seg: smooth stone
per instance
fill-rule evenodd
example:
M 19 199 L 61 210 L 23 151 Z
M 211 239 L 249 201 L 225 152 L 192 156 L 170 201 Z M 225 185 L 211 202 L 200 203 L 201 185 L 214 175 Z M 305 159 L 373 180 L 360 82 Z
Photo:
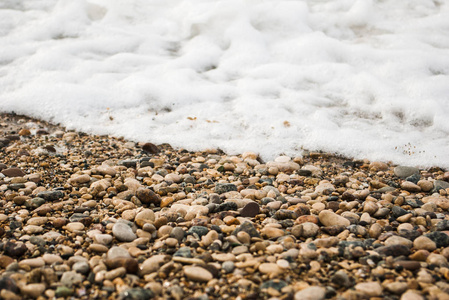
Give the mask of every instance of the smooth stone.
M 318 234 L 319 230 L 319 226 L 313 223 L 309 222 L 306 222 L 299 225 L 297 225 L 301 227 L 302 231 L 300 235 L 303 237 L 309 238 L 310 237 L 314 237 Z
M 401 296 L 400 300 L 425 300 L 425 299 L 418 291 L 408 290 Z
M 203 268 L 194 266 L 184 266 L 183 269 L 184 273 L 187 278 L 187 279 L 198 282 L 206 282 L 210 281 L 213 277 L 212 273 L 211 273 L 207 270 Z
M 66 225 L 66 229 L 71 232 L 75 232 L 84 230 L 85 226 L 80 222 L 72 222 L 74 223 L 69 223 Z
M 45 266 L 45 262 L 43 258 L 41 257 L 37 257 L 39 258 L 35 258 L 25 259 L 19 262 L 19 267 L 28 266 L 31 268 L 39 268 Z
M 294 300 L 321 300 L 325 299 L 326 292 L 325 288 L 316 286 L 312 286 L 295 293 L 294 298 Z
M 63 260 L 60 255 L 45 253 L 42 257 L 46 264 L 49 265 L 56 264 L 54 263 L 59 264 L 63 262 Z
M 423 250 L 434 251 L 437 247 L 436 243 L 429 238 L 425 236 L 418 236 L 413 242 L 413 247 L 417 250 Z
M 355 285 L 355 289 L 360 292 L 370 297 L 377 297 L 382 295 L 383 289 L 381 285 L 377 282 L 365 282 Z
M 405 166 L 398 166 L 394 168 L 394 173 L 397 177 L 404 178 L 411 176 L 415 174 L 419 174 L 420 172 L 418 168 Z
M 131 258 L 131 256 L 127 250 L 121 247 L 115 246 L 111 247 L 107 253 L 107 258 L 110 259 L 114 259 L 118 257 L 122 257 Z
M 402 261 L 397 261 L 395 264 L 395 265 L 403 267 L 405 269 L 412 271 L 417 270 L 421 268 L 421 266 L 420 262 L 416 261 L 410 261 L 404 260 Z
M 131 227 L 126 224 L 122 223 L 115 223 L 112 228 L 112 232 L 114 236 L 118 241 L 125 242 L 130 242 L 134 241 L 137 237 L 135 233 L 133 231 Z
M 0 255 L 0 268 L 6 269 L 6 267 L 16 261 L 13 258 L 6 255 Z M 0 283 L 1 281 L 1 276 L 0 278 Z M 1 283 L 0 286 L 1 288 Z
M 449 266 L 448 263 L 447 258 L 446 258 L 442 255 L 434 253 L 430 253 L 430 254 L 427 259 L 427 263 L 441 267 L 447 267 Z
M 36 234 L 40 233 L 44 231 L 44 228 L 40 226 L 34 225 L 28 225 L 24 227 L 23 226 L 23 231 L 28 234 Z
M 414 193 L 420 192 L 421 191 L 421 187 L 414 183 L 409 181 L 405 181 L 401 183 L 401 188 L 404 190 Z
M 55 295 L 55 296 L 59 298 L 62 297 L 69 297 L 73 295 L 74 291 L 74 289 L 66 286 L 59 286 L 56 288 Z
M 48 222 L 48 218 L 46 217 L 33 217 L 29 219 L 26 224 L 29 225 L 33 225 L 40 226 L 44 225 Z
M 408 288 L 408 284 L 405 282 L 393 282 L 385 284 L 385 288 L 391 293 L 399 295 L 405 292 Z
M 43 294 L 46 288 L 45 284 L 43 283 L 31 283 L 21 287 L 21 292 L 26 296 L 33 298 L 37 298 Z
M 8 177 L 22 177 L 26 175 L 21 169 L 14 167 L 6 169 L 5 169 L 1 171 L 2 174 Z
M 400 236 L 391 236 L 384 242 L 385 246 L 403 245 L 409 248 L 410 248 L 413 246 L 413 242 L 408 239 L 405 238 Z
M 111 235 L 107 234 L 95 234 L 93 237 L 93 239 L 96 243 L 104 245 L 108 245 L 112 242 L 113 238 Z
M 269 239 L 272 239 L 284 236 L 285 233 L 284 230 L 270 226 L 266 226 L 261 230 L 261 234 L 265 236 Z
M 320 221 L 324 226 L 328 226 L 341 225 L 346 227 L 350 225 L 350 221 L 347 219 L 331 211 L 327 210 L 324 210 L 320 212 L 318 217 Z
M 392 245 L 390 246 L 384 246 L 376 248 L 377 249 L 373 250 L 381 255 L 390 256 L 394 256 L 394 257 L 398 256 L 402 256 L 402 255 L 406 256 L 410 254 L 410 247 L 409 247 L 402 245 Z
M 166 255 L 158 254 L 160 255 L 155 255 L 145 260 L 140 267 L 140 274 L 143 275 L 149 274 L 155 272 L 166 262 L 167 262 L 168 258 Z
M 370 169 L 375 169 L 375 171 L 385 171 L 389 169 L 388 165 L 386 163 L 378 161 L 374 161 L 376 162 L 371 162 L 369 166 Z
M 104 253 L 108 251 L 109 249 L 106 245 L 95 243 L 93 243 L 89 245 L 88 249 L 94 252 L 100 253 Z

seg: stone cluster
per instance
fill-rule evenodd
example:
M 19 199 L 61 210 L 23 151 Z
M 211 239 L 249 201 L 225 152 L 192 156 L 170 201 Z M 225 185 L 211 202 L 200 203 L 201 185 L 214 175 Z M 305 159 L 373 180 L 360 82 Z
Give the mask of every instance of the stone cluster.
M 0 298 L 5 299 L 241 299 L 393 299 L 449 299 L 449 173 L 437 167 L 425 170 L 407 166 L 395 166 L 390 163 L 355 160 L 317 152 L 305 152 L 297 157 L 280 156 L 265 163 L 253 152 L 232 156 L 215 149 L 199 152 L 175 149 L 166 144 L 136 143 L 106 136 L 95 136 L 69 131 L 54 125 L 14 115 L 0 115 Z

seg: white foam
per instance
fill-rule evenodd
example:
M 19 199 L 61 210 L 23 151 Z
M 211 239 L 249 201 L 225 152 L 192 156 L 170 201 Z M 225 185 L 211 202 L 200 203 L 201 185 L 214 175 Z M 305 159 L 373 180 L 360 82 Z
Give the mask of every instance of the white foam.
M 111 134 L 138 141 L 164 142 L 194 150 L 218 147 L 232 154 L 250 150 L 259 152 L 265 160 L 280 154 L 299 155 L 302 148 L 337 152 L 344 155 L 375 160 L 391 160 L 399 164 L 449 167 L 449 122 L 449 5 L 444 1 L 349 0 L 267 1 L 172 0 L 160 1 L 130 0 L 125 2 L 117 0 L 52 0 L 16 1 L 8 0 L 0 4 L 0 111 L 24 114 L 55 122 L 76 129 L 94 133 Z

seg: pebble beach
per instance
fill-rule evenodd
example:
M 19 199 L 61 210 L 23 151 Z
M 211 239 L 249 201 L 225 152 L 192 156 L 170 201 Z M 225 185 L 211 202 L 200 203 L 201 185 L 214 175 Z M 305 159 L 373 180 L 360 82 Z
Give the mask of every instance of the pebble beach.
M 449 172 L 437 167 L 422 169 L 379 161 L 357 160 L 326 153 L 305 151 L 296 157 L 278 156 L 272 161 L 263 161 L 254 151 L 230 156 L 216 148 L 194 153 L 185 149 L 173 149 L 169 144 L 137 143 L 116 137 L 89 135 L 18 115 L 0 114 L 0 299 L 119 299 L 126 300 L 163 299 L 205 299 L 398 299 L 402 300 L 449 299 Z

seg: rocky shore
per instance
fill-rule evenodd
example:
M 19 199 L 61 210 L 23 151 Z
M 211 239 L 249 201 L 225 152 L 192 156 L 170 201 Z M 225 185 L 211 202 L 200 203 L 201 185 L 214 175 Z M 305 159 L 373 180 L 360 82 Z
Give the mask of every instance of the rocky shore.
M 449 173 L 437 167 L 425 170 L 381 162 L 348 159 L 324 153 L 305 152 L 301 157 L 278 156 L 274 161 L 264 162 L 253 152 L 230 156 L 215 149 L 197 152 L 146 143 L 136 143 L 113 137 L 88 135 L 20 116 L 0 114 L 0 299 L 296 299 L 399 299 L 404 300 L 449 299 L 449 181 Z

